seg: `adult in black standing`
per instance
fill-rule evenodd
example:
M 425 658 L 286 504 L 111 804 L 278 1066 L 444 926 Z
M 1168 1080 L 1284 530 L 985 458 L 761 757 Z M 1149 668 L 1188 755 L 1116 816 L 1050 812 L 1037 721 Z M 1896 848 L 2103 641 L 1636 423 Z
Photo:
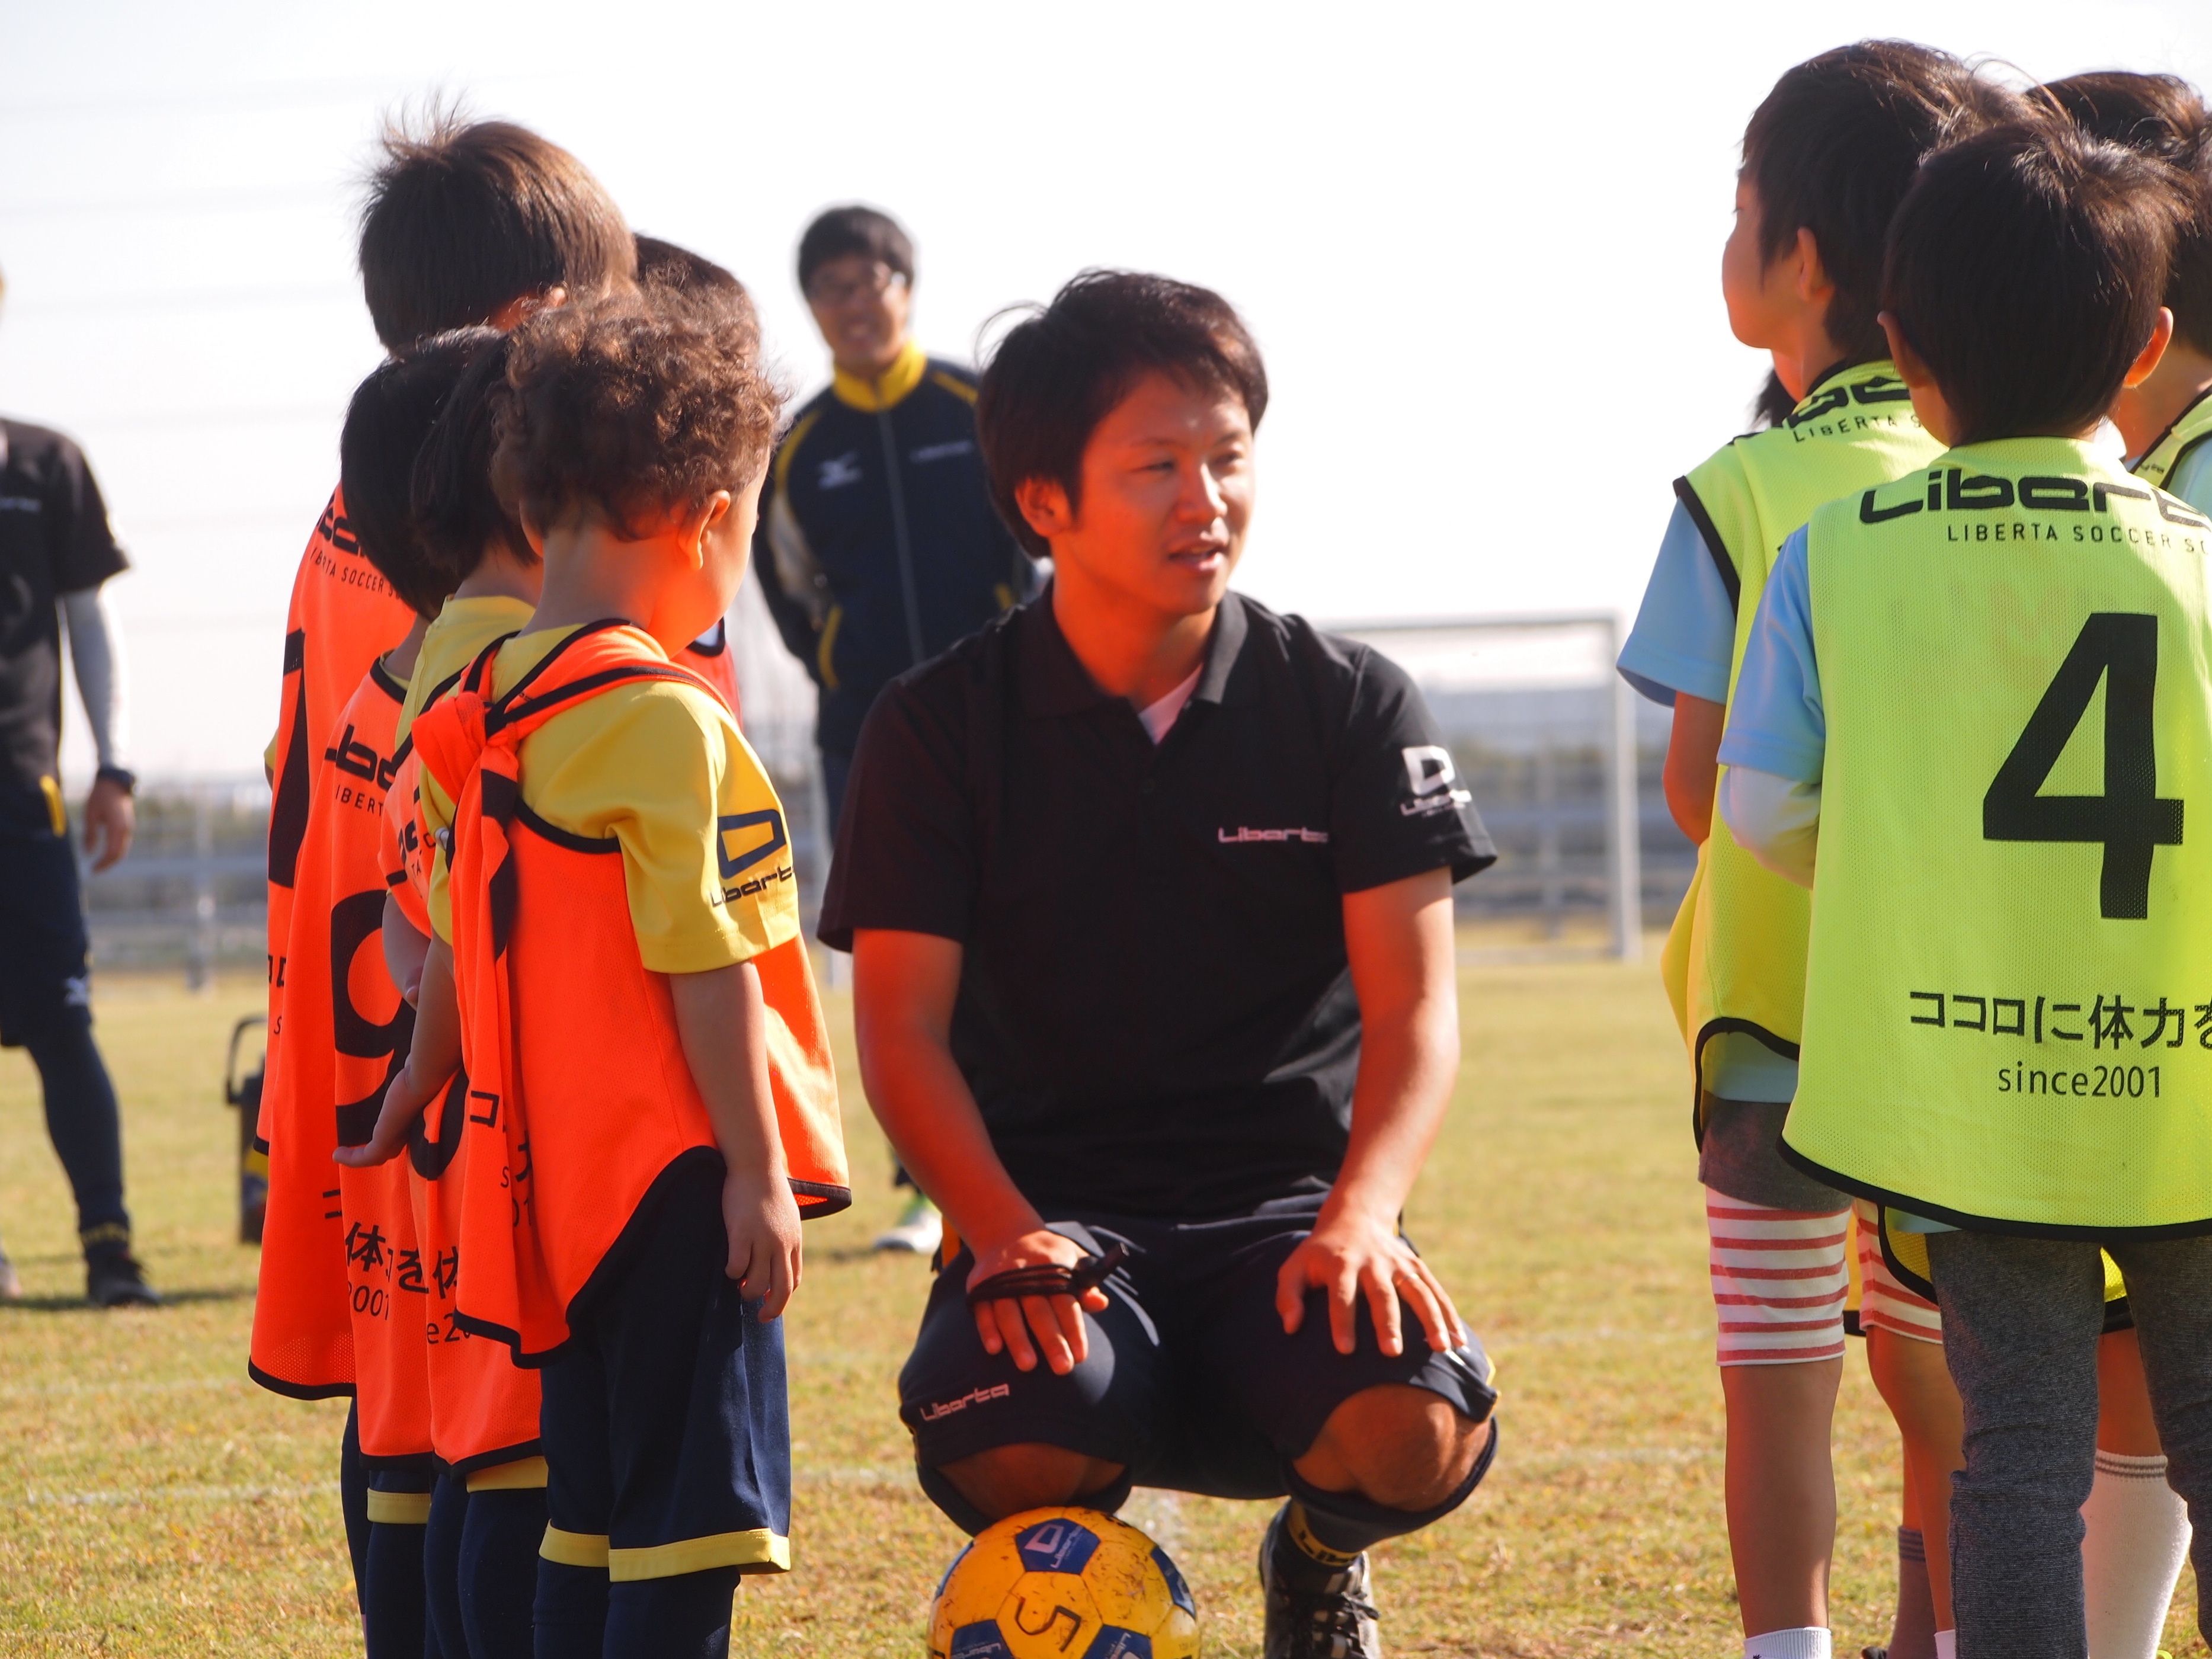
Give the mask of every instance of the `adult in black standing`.
M 76 855 L 58 776 L 62 627 L 66 620 L 73 664 L 100 764 L 83 811 L 82 845 L 98 872 L 125 856 L 134 833 L 134 776 L 122 765 L 120 658 L 116 635 L 100 600 L 100 586 L 127 567 L 88 465 L 71 440 L 40 426 L 0 418 L 0 1046 L 26 1048 L 40 1076 L 48 1130 L 74 1192 L 90 1299 L 102 1307 L 159 1302 L 132 1254 L 130 1218 L 125 1207 L 118 1105 L 92 1032 L 87 937 Z M 20 1292 L 13 1270 L 0 1257 L 0 1297 Z
M 886 214 L 850 205 L 825 211 L 808 227 L 799 246 L 798 282 L 834 361 L 832 384 L 800 410 L 772 459 L 754 550 L 761 590 L 788 649 L 806 666 L 820 693 L 817 733 L 832 840 L 841 817 L 845 783 L 862 723 L 881 689 L 895 677 L 934 656 L 1035 591 L 1034 569 L 992 507 L 975 434 L 975 381 L 968 368 L 927 356 L 909 332 L 915 258 L 908 234 Z M 928 1200 L 919 1194 L 878 1247 L 927 1254 L 936 1249 L 940 1222 Z

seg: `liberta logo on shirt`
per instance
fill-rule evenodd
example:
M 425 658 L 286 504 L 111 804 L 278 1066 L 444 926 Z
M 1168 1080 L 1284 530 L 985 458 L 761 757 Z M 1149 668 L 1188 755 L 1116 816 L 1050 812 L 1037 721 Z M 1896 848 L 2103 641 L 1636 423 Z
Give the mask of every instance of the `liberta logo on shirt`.
M 927 446 L 911 452 L 908 459 L 917 465 L 924 465 L 973 453 L 975 446 L 972 441 L 963 439 Z
M 1001 1383 L 980 1386 L 965 1395 L 946 1401 L 925 1404 L 919 1413 L 924 1421 L 933 1421 L 963 1411 L 972 1405 L 981 1405 L 1011 1398 L 1011 1385 Z
M 1240 825 L 1234 832 L 1224 827 L 1218 829 L 1217 834 L 1218 842 L 1225 844 L 1300 842 L 1312 844 L 1327 844 L 1330 838 L 1328 832 L 1301 827 L 1273 829 L 1255 829 Z
M 1413 799 L 1401 804 L 1401 813 L 1407 817 L 1452 810 L 1472 802 L 1471 793 L 1455 787 L 1456 775 L 1455 764 L 1447 750 L 1438 744 L 1406 746 L 1401 752 L 1407 771 Z

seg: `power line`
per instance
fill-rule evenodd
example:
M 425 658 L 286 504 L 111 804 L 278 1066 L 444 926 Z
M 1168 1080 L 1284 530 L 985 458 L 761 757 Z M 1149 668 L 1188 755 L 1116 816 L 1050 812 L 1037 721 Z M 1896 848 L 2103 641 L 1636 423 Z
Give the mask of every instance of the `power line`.
M 347 77 L 320 80 L 277 81 L 228 88 L 218 93 L 132 92 L 125 95 L 0 103 L 0 122 L 21 122 L 52 118 L 112 118 L 190 111 L 217 112 L 314 106 L 343 98 L 402 99 L 424 94 L 438 95 L 439 88 L 425 88 L 419 81 L 398 82 L 391 78 Z M 546 74 L 520 74 L 503 70 L 487 80 L 489 85 L 534 84 L 556 78 Z M 458 101 L 470 101 L 465 92 L 455 95 Z
M 269 629 L 272 634 L 282 634 L 286 614 L 280 609 L 259 612 L 198 616 L 136 616 L 125 611 L 118 617 L 119 625 L 130 635 L 205 630 Z
M 135 430 L 164 430 L 174 428 L 235 427 L 292 423 L 327 425 L 342 420 L 345 406 L 337 404 L 256 409 L 155 410 L 76 415 L 68 423 L 76 429 L 104 434 Z
M 106 198 L 30 200 L 0 204 L 0 222 L 66 219 L 128 215 L 182 215 L 259 211 L 325 204 L 342 193 L 336 187 L 324 185 L 240 191 L 216 191 Z
M 270 513 L 249 514 L 214 514 L 143 520 L 125 518 L 122 526 L 131 541 L 142 541 L 149 536 L 211 534 L 234 531 L 262 530 L 282 526 L 295 530 L 304 536 L 313 526 L 313 515 Z
M 359 297 L 351 287 L 302 284 L 276 288 L 144 292 L 9 299 L 6 305 L 10 314 L 72 314 L 225 310 L 258 307 L 349 302 Z

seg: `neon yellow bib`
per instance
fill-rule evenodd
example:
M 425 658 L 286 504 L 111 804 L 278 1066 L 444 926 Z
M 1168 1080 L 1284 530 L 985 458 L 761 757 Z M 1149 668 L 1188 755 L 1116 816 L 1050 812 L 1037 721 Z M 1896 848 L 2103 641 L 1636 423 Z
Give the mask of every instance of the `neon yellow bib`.
M 2208 391 L 2185 409 L 2136 463 L 2131 471 L 2139 477 L 2157 487 L 2164 488 L 2169 477 L 2187 455 L 2212 439 L 2212 391 Z
M 1814 388 L 1782 426 L 1734 440 L 1677 484 L 1678 494 L 1716 555 L 1722 555 L 1737 605 L 1729 684 L 1731 698 L 1760 597 L 1780 544 L 1824 502 L 1894 478 L 1929 463 L 1942 447 L 1920 426 L 1893 364 L 1882 360 L 1832 372 Z M 1723 1032 L 1744 1032 L 1784 1055 L 1796 1058 L 1801 1033 L 1809 895 L 1764 868 L 1738 845 L 1717 813 L 1662 957 L 1662 972 L 1702 1089 L 1706 1045 Z
M 1937 1220 L 2062 1233 L 2212 1230 L 2212 632 L 2205 587 L 2212 520 L 2136 481 L 2083 442 L 2021 438 L 1959 448 L 1922 471 L 1818 510 L 1808 528 L 1812 629 L 1828 729 L 1800 1082 L 1784 1139 L 1796 1160 L 1843 1188 Z

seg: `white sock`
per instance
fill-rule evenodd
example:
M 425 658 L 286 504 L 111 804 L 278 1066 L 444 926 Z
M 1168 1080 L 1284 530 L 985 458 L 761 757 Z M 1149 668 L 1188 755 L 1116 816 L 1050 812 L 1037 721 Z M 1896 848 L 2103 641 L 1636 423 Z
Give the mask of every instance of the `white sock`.
M 2187 1552 L 2191 1534 L 2184 1504 L 2166 1483 L 2166 1458 L 2132 1456 L 2098 1450 L 2092 1493 L 2081 1510 L 2086 1529 L 2082 1552 L 2088 1650 L 2093 1659 L 2154 1659 L 2162 1638 L 2166 1614 Z
M 1800 1627 L 1771 1632 L 1746 1639 L 1743 1647 L 1744 1659 L 1832 1659 L 1832 1634 L 1827 1627 Z
M 1934 1634 L 1934 1640 L 1936 1659 L 1956 1659 L 1956 1630 L 1936 1631 Z

